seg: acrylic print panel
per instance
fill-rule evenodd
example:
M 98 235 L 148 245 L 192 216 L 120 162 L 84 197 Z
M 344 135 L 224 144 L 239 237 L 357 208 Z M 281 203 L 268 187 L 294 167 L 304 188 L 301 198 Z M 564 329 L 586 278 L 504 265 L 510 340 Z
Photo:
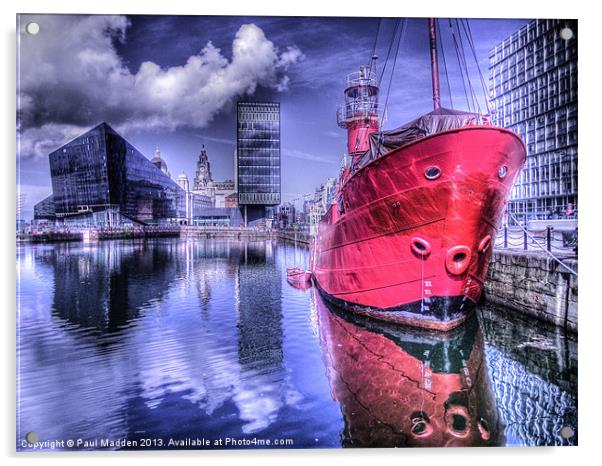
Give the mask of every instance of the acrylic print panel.
M 577 445 L 577 20 L 499 19 L 37 15 L 17 15 L 18 186 L 17 219 L 17 451 L 192 449 L 287 449 L 359 447 L 540 446 Z

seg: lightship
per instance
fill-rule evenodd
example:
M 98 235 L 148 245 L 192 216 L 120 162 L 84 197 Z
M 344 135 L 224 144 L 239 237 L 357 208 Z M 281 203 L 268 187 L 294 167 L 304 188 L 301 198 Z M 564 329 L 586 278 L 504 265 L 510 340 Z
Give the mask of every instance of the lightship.
M 350 162 L 341 169 L 335 200 L 319 223 L 311 249 L 311 270 L 314 284 L 328 301 L 351 312 L 401 324 L 446 331 L 458 326 L 467 318 L 481 294 L 492 253 L 492 246 L 513 185 L 525 161 L 525 147 L 519 136 L 512 131 L 491 125 L 487 114 L 446 109 L 441 106 L 435 20 L 428 19 L 433 97 L 433 111 L 393 130 L 382 132 L 379 102 L 379 85 L 373 64 L 360 66 L 359 71 L 348 76 L 344 93 L 345 102 L 338 114 L 338 124 L 347 130 L 347 149 Z

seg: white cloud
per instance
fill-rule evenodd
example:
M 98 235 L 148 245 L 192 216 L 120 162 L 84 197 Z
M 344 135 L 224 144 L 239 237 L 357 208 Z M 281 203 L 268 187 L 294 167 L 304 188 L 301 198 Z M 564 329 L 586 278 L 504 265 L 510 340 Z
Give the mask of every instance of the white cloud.
M 31 127 L 21 131 L 18 134 L 18 140 L 17 151 L 20 156 L 28 158 L 32 157 L 40 159 L 44 157 L 62 145 L 86 131 L 88 127 L 70 124 L 62 124 L 48 123 L 38 127 Z
M 242 25 L 232 41 L 232 58 L 228 59 L 210 42 L 197 54 L 190 57 L 183 65 L 164 68 L 150 61 L 143 62 L 135 73 L 128 69 L 115 49 L 115 41 L 125 42 L 128 19 L 122 16 L 47 15 L 35 18 L 42 28 L 37 36 L 20 35 L 19 110 L 19 129 L 21 137 L 21 157 L 40 157 L 96 123 L 106 121 L 120 131 L 136 129 L 174 130 L 181 127 L 203 128 L 207 126 L 217 114 L 239 96 L 254 93 L 259 85 L 282 92 L 287 89 L 290 81 L 285 71 L 305 57 L 297 47 L 289 47 L 281 52 L 265 35 L 261 28 L 253 24 Z

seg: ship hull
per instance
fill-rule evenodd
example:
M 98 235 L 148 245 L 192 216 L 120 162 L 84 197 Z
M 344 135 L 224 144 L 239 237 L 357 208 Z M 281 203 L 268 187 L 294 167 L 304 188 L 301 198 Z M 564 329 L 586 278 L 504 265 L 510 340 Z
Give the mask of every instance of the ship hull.
M 352 312 L 402 324 L 439 330 L 448 330 L 461 324 L 471 312 L 481 293 L 492 254 L 495 237 L 514 182 L 525 161 L 525 148 L 519 137 L 510 131 L 489 126 L 469 126 L 428 136 L 401 147 L 369 163 L 351 176 L 342 186 L 340 203 L 332 205 L 320 223 L 312 250 L 312 270 L 315 283 L 323 296 L 331 302 Z

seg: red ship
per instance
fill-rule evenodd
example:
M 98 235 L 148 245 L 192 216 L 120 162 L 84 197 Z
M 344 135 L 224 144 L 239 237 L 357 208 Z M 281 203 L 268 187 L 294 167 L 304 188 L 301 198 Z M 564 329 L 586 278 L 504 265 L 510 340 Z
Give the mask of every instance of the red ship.
M 485 361 L 483 336 L 476 316 L 472 316 L 462 327 L 447 333 L 413 329 L 353 316 L 325 303 L 320 296 L 315 295 L 320 339 L 333 398 L 340 403 L 345 425 L 342 435 L 343 447 L 427 447 L 460 446 L 495 446 L 504 444 L 504 427 L 498 412 Z
M 312 247 L 311 265 L 315 284 L 327 300 L 352 312 L 402 324 L 445 331 L 461 325 L 479 299 L 491 258 L 495 236 L 515 180 L 525 162 L 525 147 L 519 136 L 511 131 L 490 125 L 488 115 L 441 108 L 440 100 L 435 21 L 429 19 L 434 110 L 394 130 L 380 131 L 379 86 L 373 65 L 360 67 L 359 72 L 348 76 L 345 92 L 345 104 L 338 114 L 339 125 L 347 129 L 350 163 L 344 167 L 338 181 L 336 199 L 320 222 Z

